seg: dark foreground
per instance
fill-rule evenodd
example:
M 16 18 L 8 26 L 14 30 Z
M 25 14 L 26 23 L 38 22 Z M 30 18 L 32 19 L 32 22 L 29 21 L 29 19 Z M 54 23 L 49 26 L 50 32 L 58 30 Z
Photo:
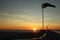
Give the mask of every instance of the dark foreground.
M 4 31 L 0 31 L 0 40 L 25 40 L 23 39 L 28 40 L 60 40 L 60 34 L 57 33 L 52 31 L 42 31 L 42 30 L 36 33 L 30 32 L 12 32 L 6 31 L 8 32 Z

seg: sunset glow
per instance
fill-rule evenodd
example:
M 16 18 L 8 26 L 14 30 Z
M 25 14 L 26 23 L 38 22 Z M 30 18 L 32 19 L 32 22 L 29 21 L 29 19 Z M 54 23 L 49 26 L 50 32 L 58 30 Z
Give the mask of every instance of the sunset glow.
M 38 30 L 35 28 L 33 28 L 33 31 L 36 32 Z
M 33 30 L 35 32 L 37 30 L 43 29 L 42 28 L 42 10 L 41 5 L 46 2 L 46 0 L 15 0 L 17 1 L 13 0 L 14 1 L 10 0 L 11 1 L 7 0 L 2 1 L 4 0 L 0 0 L 0 30 Z M 56 8 L 49 8 L 49 7 L 45 9 L 44 10 L 44 29 L 46 29 L 46 27 L 49 23 L 48 29 L 51 30 L 60 30 L 60 8 L 59 10 L 60 7 L 59 2 L 60 4 L 60 0 L 53 0 L 55 1 L 51 0 L 47 0 L 47 2 L 48 2 L 52 4 L 56 5 Z

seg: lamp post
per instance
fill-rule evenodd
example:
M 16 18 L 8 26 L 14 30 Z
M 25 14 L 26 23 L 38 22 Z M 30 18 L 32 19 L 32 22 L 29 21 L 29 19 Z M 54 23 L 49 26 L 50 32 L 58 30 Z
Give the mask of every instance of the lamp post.
M 43 3 L 41 7 L 42 7 L 42 27 L 44 31 L 44 8 L 48 7 L 52 7 L 55 8 L 56 6 L 49 3 Z

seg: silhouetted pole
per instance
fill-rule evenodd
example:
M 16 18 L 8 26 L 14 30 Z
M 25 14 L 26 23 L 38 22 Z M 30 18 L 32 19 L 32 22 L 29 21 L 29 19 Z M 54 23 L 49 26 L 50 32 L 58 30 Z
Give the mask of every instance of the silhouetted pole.
M 56 6 L 49 3 L 46 3 L 42 4 L 42 28 L 44 31 L 44 8 L 49 7 L 54 7 L 55 9 Z
M 44 31 L 44 8 L 42 8 L 42 28 Z

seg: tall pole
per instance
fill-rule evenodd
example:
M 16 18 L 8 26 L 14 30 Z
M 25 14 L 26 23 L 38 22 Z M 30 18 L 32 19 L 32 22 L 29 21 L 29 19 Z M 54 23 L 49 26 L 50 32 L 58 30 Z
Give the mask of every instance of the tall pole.
M 44 8 L 42 8 L 42 30 L 44 30 Z
M 42 27 L 44 31 L 44 11 L 43 13 L 44 9 L 44 8 L 49 7 L 54 7 L 55 9 L 56 6 L 49 3 L 46 3 L 42 4 Z

